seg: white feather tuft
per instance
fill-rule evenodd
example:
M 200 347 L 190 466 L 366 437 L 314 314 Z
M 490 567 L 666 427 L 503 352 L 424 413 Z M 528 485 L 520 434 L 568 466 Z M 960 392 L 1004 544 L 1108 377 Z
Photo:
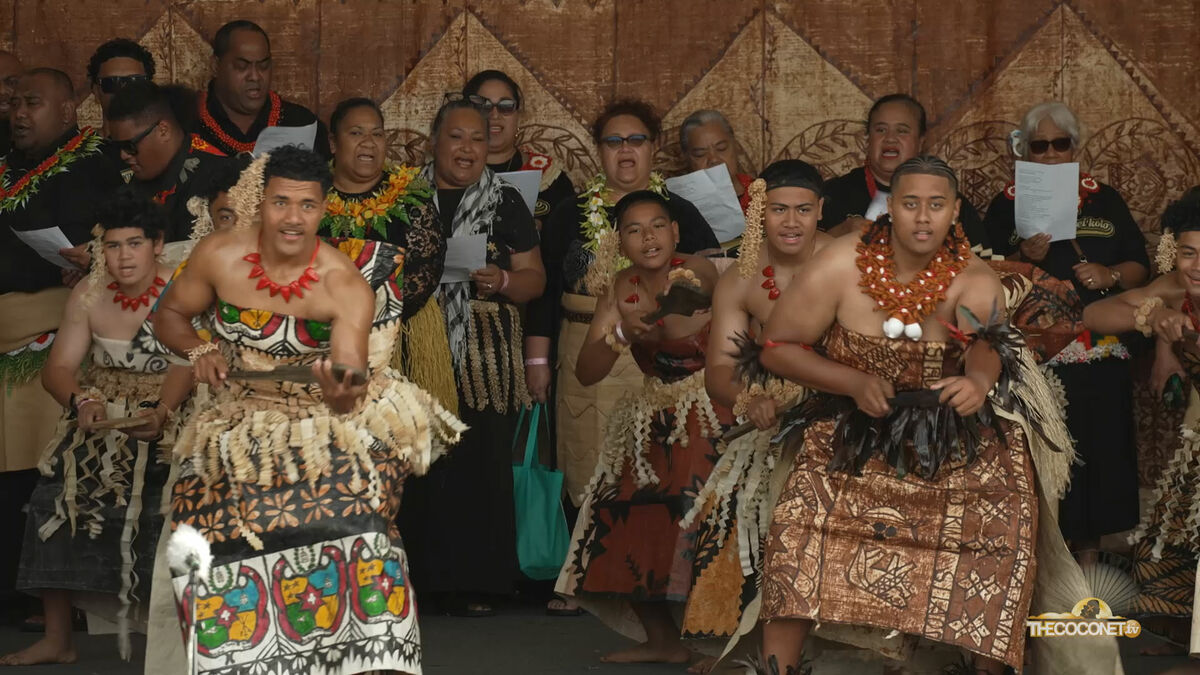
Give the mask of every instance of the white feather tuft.
M 171 572 L 176 575 L 183 575 L 195 569 L 200 579 L 208 578 L 213 559 L 209 544 L 202 534 L 190 525 L 180 524 L 169 539 L 167 549 L 167 560 Z

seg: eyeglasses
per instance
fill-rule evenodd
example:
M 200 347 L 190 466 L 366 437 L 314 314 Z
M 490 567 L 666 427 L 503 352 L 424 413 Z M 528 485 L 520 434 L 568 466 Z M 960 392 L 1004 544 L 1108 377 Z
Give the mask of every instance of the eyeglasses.
M 133 138 L 121 141 L 112 141 L 117 150 L 132 157 L 138 155 L 139 149 L 139 145 L 161 122 L 161 120 L 156 121 L 145 130 Z
M 106 94 L 113 94 L 126 86 L 135 82 L 148 80 L 149 78 L 143 74 L 137 74 L 133 75 L 111 76 L 99 78 L 98 83 L 102 92 Z
M 1029 141 L 1028 146 L 1031 153 L 1037 155 L 1044 154 L 1052 146 L 1056 152 L 1065 152 L 1072 147 L 1072 139 L 1069 137 L 1060 137 L 1052 140 L 1035 140 Z
M 634 134 L 627 137 L 623 137 L 615 135 L 606 137 L 600 139 L 600 143 L 607 148 L 611 150 L 616 150 L 627 144 L 630 148 L 636 148 L 640 147 L 650 139 L 646 134 Z

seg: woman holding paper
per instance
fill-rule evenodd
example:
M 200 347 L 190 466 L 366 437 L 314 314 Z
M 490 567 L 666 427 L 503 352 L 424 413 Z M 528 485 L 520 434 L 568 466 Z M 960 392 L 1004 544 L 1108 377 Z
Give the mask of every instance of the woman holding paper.
M 487 166 L 496 173 L 534 170 L 542 172 L 534 213 L 535 221 L 540 230 L 542 222 L 559 202 L 570 199 L 574 194 L 574 187 L 564 170 L 562 162 L 549 155 L 540 153 L 529 147 L 518 148 L 516 139 L 520 124 L 524 99 L 520 86 L 507 74 L 498 70 L 484 70 L 474 75 L 464 87 L 463 94 L 487 114 L 489 130 Z
M 497 178 L 486 166 L 488 125 L 482 109 L 456 93 L 438 110 L 431 132 L 434 159 L 421 173 L 433 185 L 443 234 L 448 238 L 447 266 L 440 293 L 457 383 L 461 415 L 468 428 L 452 457 L 434 466 L 427 475 L 407 485 L 400 526 L 409 553 L 414 580 L 426 595 L 443 600 L 446 609 L 458 615 L 485 616 L 493 614 L 487 595 L 508 595 L 517 574 L 510 451 L 518 409 L 529 404 L 523 364 L 521 324 L 518 307 L 541 294 L 545 283 L 534 220 L 516 188 Z M 483 234 L 479 256 L 487 259 L 483 267 L 455 277 L 450 260 L 459 256 L 464 239 Z
M 1084 464 L 1074 466 L 1070 491 L 1062 501 L 1059 520 L 1064 534 L 1083 563 L 1094 561 L 1100 536 L 1134 527 L 1138 517 L 1137 463 L 1132 408 L 1132 379 L 1129 348 L 1119 337 L 1085 331 L 1069 346 L 1046 362 L 1063 383 L 1067 401 L 1067 421 Z M 1011 182 L 992 202 L 984 219 L 995 253 L 1034 263 L 1057 278 L 1073 282 L 1085 306 L 1111 293 L 1141 285 L 1147 279 L 1149 263 L 1143 236 L 1119 192 L 1081 171 L 1078 183 L 1078 215 L 1074 239 L 1051 242 L 1050 234 L 1039 234 L 1022 240 L 1014 227 L 1017 186 Z M 1075 163 L 1080 141 L 1079 121 L 1068 107 L 1058 101 L 1036 105 L 1025 114 L 1020 129 L 1014 133 L 1014 149 L 1021 160 L 1047 164 Z

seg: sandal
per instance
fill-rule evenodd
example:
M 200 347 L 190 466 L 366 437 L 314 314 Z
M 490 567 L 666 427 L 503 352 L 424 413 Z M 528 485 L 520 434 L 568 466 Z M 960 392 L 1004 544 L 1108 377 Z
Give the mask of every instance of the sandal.
M 571 608 L 569 602 L 561 598 L 554 598 L 548 602 L 545 611 L 548 616 L 568 617 L 569 616 L 580 616 L 586 613 L 584 609 L 577 606 Z M 559 605 L 554 608 L 555 604 Z

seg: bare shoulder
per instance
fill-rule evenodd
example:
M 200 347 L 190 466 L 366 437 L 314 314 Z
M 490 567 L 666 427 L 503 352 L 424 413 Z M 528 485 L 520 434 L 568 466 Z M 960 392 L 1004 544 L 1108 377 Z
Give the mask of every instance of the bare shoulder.
M 256 235 L 249 229 L 235 229 L 214 232 L 206 236 L 195 245 L 188 259 L 188 269 L 205 272 L 222 267 L 230 261 L 242 258 L 247 250 L 251 250 L 256 247 Z
M 731 299 L 736 297 L 740 299 L 752 283 L 752 279 L 745 278 L 741 275 L 740 266 L 735 263 L 727 268 L 720 276 L 715 288 L 715 293 L 723 299 Z
M 823 249 L 837 239 L 826 232 L 820 231 L 819 230 L 815 232 L 814 239 L 814 253 Z
M 351 271 L 356 275 L 361 277 L 361 273 L 349 256 L 344 252 L 336 247 L 318 239 L 319 246 L 317 262 L 317 267 L 327 273 L 330 273 L 336 270 L 345 271 Z
M 707 280 L 714 286 L 718 278 L 718 272 L 711 260 L 706 257 L 693 255 L 682 255 L 684 262 L 683 267 L 692 271 L 702 280 Z
M 678 254 L 674 257 L 684 260 L 683 266 L 699 273 L 702 272 L 716 274 L 716 267 L 707 257 L 689 254 Z
M 988 263 L 976 256 L 972 256 L 968 264 L 960 275 L 960 277 L 970 283 L 976 283 L 985 284 L 992 283 L 999 287 L 1001 283 L 999 275 L 996 272 Z
M 805 265 L 802 274 L 807 277 L 827 278 L 832 282 L 836 279 L 836 283 L 841 283 L 850 275 L 857 276 L 858 272 L 855 262 L 857 255 L 857 247 L 860 241 L 858 237 L 841 237 L 837 238 L 829 237 L 829 241 L 815 253 Z
M 986 311 L 988 307 L 998 305 L 1000 310 L 1004 311 L 1005 299 L 1004 288 L 999 276 L 988 264 L 974 256 L 963 270 L 952 282 L 946 298 L 952 301 L 954 305 L 965 305 L 975 308 L 976 312 Z

